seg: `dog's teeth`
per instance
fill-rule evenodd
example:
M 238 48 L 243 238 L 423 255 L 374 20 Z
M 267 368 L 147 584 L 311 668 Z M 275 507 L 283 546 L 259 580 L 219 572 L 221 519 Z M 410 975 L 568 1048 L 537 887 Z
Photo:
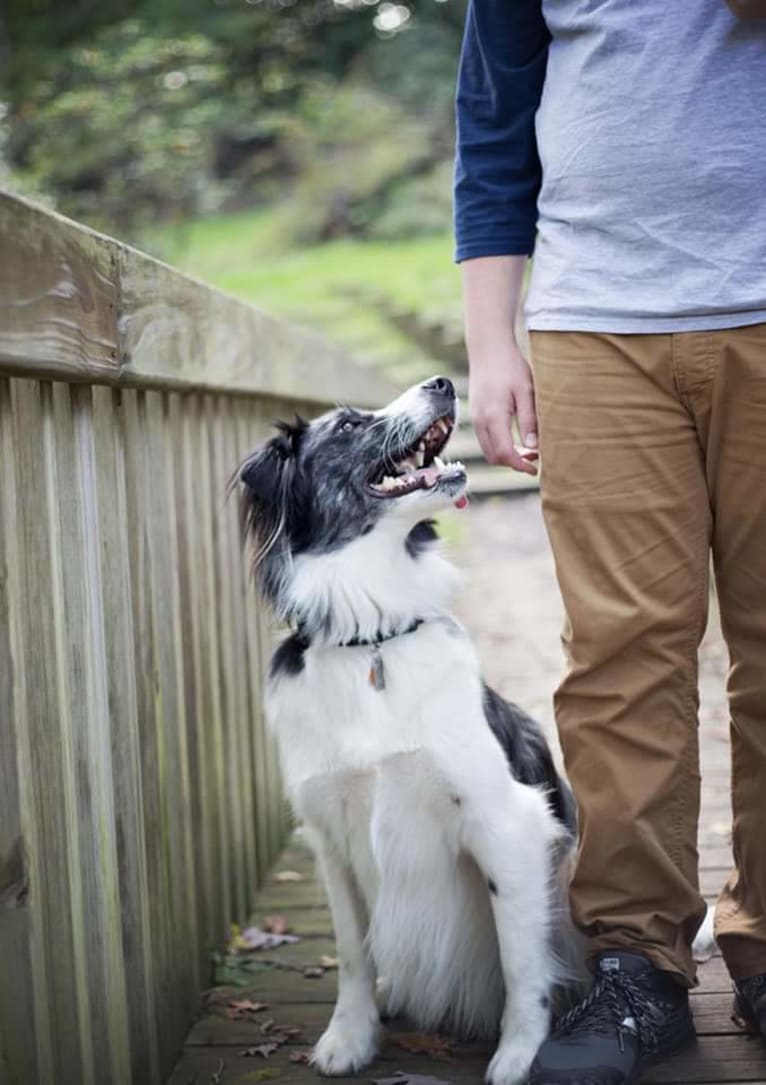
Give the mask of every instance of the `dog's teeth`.
M 441 432 L 445 435 L 449 434 L 449 429 L 445 419 L 441 419 L 437 421 L 437 425 L 441 430 Z
M 423 467 L 425 462 L 425 452 L 423 442 L 420 443 L 416 457 L 418 467 Z
M 439 456 L 434 456 L 434 464 L 439 471 L 444 470 L 446 466 Z

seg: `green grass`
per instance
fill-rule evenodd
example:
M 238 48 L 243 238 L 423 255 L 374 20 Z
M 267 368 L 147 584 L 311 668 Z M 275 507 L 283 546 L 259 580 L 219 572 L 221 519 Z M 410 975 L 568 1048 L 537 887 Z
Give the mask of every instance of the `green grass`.
M 282 242 L 283 230 L 278 211 L 238 213 L 202 219 L 164 230 L 150 239 L 150 249 L 175 266 L 251 302 L 268 311 L 319 330 L 344 344 L 360 362 L 380 365 L 394 376 L 405 378 L 433 372 L 439 359 L 398 330 L 385 315 L 389 308 L 417 313 L 420 319 L 457 328 L 460 320 L 460 280 L 452 259 L 452 240 L 449 234 L 391 242 L 342 240 L 300 249 L 287 249 Z

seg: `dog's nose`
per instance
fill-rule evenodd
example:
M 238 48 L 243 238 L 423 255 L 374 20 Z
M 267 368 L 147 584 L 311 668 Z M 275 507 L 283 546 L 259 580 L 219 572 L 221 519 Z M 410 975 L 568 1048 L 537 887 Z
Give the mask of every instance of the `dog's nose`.
M 421 387 L 425 390 L 435 392 L 451 399 L 455 399 L 455 389 L 452 381 L 446 377 L 436 376 L 423 383 Z

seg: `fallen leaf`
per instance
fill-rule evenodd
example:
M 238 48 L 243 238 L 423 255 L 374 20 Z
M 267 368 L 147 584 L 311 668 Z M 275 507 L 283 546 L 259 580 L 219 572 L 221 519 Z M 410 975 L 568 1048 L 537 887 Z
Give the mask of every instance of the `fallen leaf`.
M 302 1028 L 291 1026 L 277 1025 L 274 1029 L 272 1034 L 276 1036 L 277 1035 L 286 1042 L 291 1039 L 294 1039 L 300 1036 L 302 1032 Z
M 236 1079 L 239 1081 L 246 1082 L 256 1082 L 276 1078 L 280 1076 L 282 1071 L 275 1067 L 265 1067 L 259 1070 L 250 1072 Z
M 274 932 L 254 927 L 247 927 L 239 936 L 237 943 L 237 949 L 241 951 L 269 950 L 277 948 L 284 944 L 292 944 L 301 940 L 295 935 Z
M 259 1057 L 268 1058 L 281 1046 L 280 1042 L 274 1041 L 268 1041 L 245 1049 L 239 1052 L 240 1057 Z
M 310 966 L 305 968 L 303 971 L 304 978 L 315 979 L 322 978 L 325 970 L 321 967 Z
M 265 916 L 261 925 L 263 930 L 270 933 L 282 935 L 288 933 L 290 929 L 289 923 L 286 917 L 278 914 Z
M 244 999 L 246 1000 L 234 1000 L 229 1003 L 225 1011 L 227 1018 L 232 1020 L 249 1019 L 255 1014 L 259 1013 L 269 1008 L 269 1004 Z
M 293 1063 L 298 1063 L 307 1065 L 311 1064 L 312 1052 L 308 1050 L 296 1050 L 289 1055 L 289 1061 Z
M 227 945 L 227 953 L 231 954 L 235 954 L 238 950 L 242 948 L 242 934 L 241 929 L 238 924 L 232 923 L 230 926 L 230 936 Z
M 454 1058 L 452 1041 L 440 1035 L 420 1032 L 412 1032 L 394 1036 L 393 1040 L 396 1045 L 413 1054 L 425 1054 L 432 1058 L 449 1061 Z
M 298 872 L 293 870 L 283 870 L 276 872 L 273 876 L 273 880 L 282 883 L 299 882 L 304 880 L 304 876 Z
M 339 966 L 339 959 L 340 958 L 326 955 L 322 955 L 319 959 L 319 964 L 325 969 L 337 969 Z

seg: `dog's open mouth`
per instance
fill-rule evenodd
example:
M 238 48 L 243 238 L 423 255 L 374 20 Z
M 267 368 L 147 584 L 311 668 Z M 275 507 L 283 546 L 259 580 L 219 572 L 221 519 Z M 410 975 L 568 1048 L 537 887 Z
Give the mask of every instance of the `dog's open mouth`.
M 419 490 L 431 490 L 440 483 L 449 479 L 456 481 L 465 477 L 465 467 L 458 461 L 444 464 L 439 455 L 450 438 L 455 421 L 446 415 L 439 418 L 408 448 L 400 459 L 380 464 L 370 480 L 370 489 L 379 497 L 394 498 Z

